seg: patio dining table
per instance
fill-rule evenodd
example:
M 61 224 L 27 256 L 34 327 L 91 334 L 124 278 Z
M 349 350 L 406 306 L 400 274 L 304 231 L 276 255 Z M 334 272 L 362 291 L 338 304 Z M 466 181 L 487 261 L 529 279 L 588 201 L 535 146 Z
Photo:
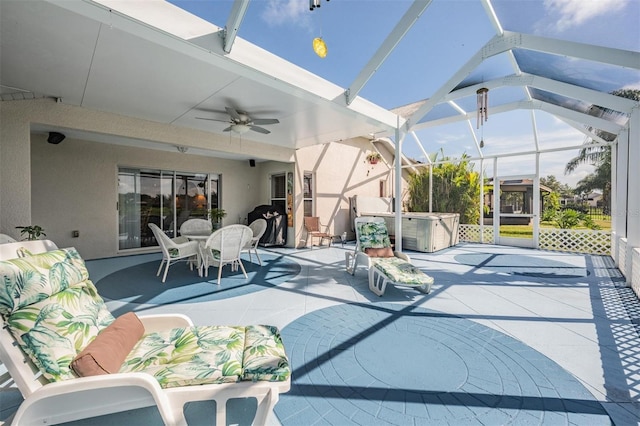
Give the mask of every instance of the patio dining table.
M 203 266 L 204 248 L 207 240 L 212 233 L 205 234 L 183 234 L 182 236 L 186 237 L 189 241 L 198 241 L 199 245 L 198 249 L 197 264 L 198 272 L 200 277 L 204 276 L 203 275 Z

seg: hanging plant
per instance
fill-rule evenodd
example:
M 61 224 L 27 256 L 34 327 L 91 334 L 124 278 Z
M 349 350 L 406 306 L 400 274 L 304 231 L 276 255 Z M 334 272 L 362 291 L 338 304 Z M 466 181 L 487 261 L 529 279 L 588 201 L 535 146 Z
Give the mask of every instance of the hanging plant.
M 380 159 L 382 158 L 379 152 L 375 151 L 372 151 L 367 154 L 366 159 L 370 164 L 377 164 Z

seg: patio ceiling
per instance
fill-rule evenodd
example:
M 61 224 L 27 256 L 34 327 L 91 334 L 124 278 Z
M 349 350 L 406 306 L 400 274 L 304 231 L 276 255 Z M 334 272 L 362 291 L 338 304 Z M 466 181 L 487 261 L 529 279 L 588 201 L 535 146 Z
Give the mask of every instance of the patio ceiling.
M 465 121 L 479 157 L 484 155 L 474 131 L 477 88 L 490 88 L 490 110 L 493 115 L 516 110 L 543 111 L 599 141 L 610 142 L 628 123 L 630 111 L 639 103 L 609 94 L 614 90 L 633 87 L 640 81 L 639 41 L 621 39 L 618 46 L 595 46 L 592 40 L 557 39 L 529 34 L 525 17 L 516 8 L 541 6 L 542 2 L 514 2 L 482 0 L 465 2 L 425 1 L 401 2 L 409 7 L 391 23 L 380 23 L 382 31 L 365 61 L 356 56 L 361 71 L 333 84 L 323 68 L 306 70 L 283 52 L 267 52 L 269 35 L 241 26 L 245 14 L 252 13 L 247 0 L 225 2 L 229 7 L 216 25 L 162 0 L 128 1 L 115 0 L 87 1 L 0 1 L 1 60 L 0 91 L 3 100 L 53 97 L 69 104 L 221 134 L 228 123 L 196 119 L 202 117 L 226 120 L 225 106 L 248 112 L 254 118 L 279 118 L 280 124 L 267 126 L 271 134 L 248 132 L 241 137 L 263 143 L 294 148 L 362 136 L 393 136 L 396 124 L 420 140 L 420 130 Z M 411 52 L 440 60 L 437 67 L 446 68 L 446 78 L 436 76 L 416 82 L 404 69 L 393 68 L 394 58 L 406 53 L 408 43 L 417 38 L 424 41 L 424 52 Z M 472 34 L 429 34 L 432 21 L 451 19 L 452 33 L 471 23 L 478 29 Z M 376 98 L 375 88 L 388 83 L 391 75 L 400 93 L 391 99 Z M 443 49 L 451 49 L 447 37 L 460 45 L 451 61 Z M 612 137 L 602 140 L 593 130 L 608 132 Z M 353 31 L 370 31 L 370 26 L 354 26 Z M 147 141 L 131 141 L 150 147 L 154 145 Z M 531 113 L 532 127 L 536 133 L 535 116 Z M 423 63 L 416 57 L 417 73 Z M 46 127 L 35 125 L 36 130 L 47 131 Z M 338 2 L 331 2 L 329 7 L 340 7 Z

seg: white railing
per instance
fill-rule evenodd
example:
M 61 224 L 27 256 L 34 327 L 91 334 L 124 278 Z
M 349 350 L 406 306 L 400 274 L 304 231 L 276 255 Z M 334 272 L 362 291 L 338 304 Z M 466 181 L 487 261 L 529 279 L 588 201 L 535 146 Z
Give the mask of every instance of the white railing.
M 547 250 L 607 255 L 611 254 L 611 231 L 581 230 L 561 229 L 541 228 L 539 234 L 538 249 Z M 480 242 L 480 225 L 459 224 L 459 240 L 462 242 Z M 483 243 L 494 244 L 494 231 L 492 226 L 483 226 Z M 621 253 L 624 249 L 620 248 Z
M 538 248 L 544 250 L 562 251 L 603 255 L 611 255 L 611 231 L 584 230 L 564 229 L 542 228 L 539 231 L 539 239 Z
M 459 241 L 464 242 L 472 242 L 481 243 L 480 235 L 481 235 L 480 225 L 459 224 Z M 483 236 L 482 243 L 490 244 L 494 244 L 494 231 L 492 226 L 483 226 Z

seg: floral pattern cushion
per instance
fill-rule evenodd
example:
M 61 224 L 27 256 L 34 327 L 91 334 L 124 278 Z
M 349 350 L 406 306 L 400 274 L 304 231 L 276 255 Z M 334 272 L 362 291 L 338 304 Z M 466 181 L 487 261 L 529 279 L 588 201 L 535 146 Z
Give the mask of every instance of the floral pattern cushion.
M 244 327 L 218 326 L 198 326 L 186 328 L 177 328 L 145 335 L 127 357 L 120 372 L 145 372 L 154 376 L 163 388 L 214 383 L 226 383 L 239 381 L 242 373 L 242 354 L 245 343 Z
M 374 264 L 374 266 L 392 281 L 403 285 L 412 286 L 421 286 L 433 284 L 433 278 L 403 259 L 394 257 L 395 258 L 378 258 Z
M 263 381 L 284 381 L 289 378 L 291 371 L 279 330 L 275 327 L 266 325 L 251 325 L 246 327 L 246 337 L 243 360 L 243 366 L 244 370 L 243 377 L 244 380 Z
M 358 224 L 359 230 L 358 234 L 359 236 L 359 241 L 358 241 L 360 250 L 363 251 L 368 248 L 380 248 L 391 247 L 391 244 L 385 222 L 366 222 Z
M 63 249 L 12 260 L 0 262 L 0 275 L 4 284 L 0 289 L 0 311 L 6 324 L 21 348 L 25 351 L 47 379 L 51 381 L 65 380 L 76 377 L 69 365 L 71 361 L 100 331 L 114 320 L 88 277 L 85 265 L 75 249 Z

